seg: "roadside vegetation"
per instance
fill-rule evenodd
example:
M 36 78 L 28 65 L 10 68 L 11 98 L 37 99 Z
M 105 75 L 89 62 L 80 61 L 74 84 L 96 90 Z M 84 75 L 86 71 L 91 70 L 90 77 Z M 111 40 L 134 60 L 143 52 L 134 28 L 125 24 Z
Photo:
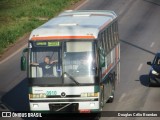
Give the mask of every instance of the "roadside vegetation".
M 29 32 L 33 29 L 39 26 L 47 21 L 51 18 L 57 15 L 57 14 L 80 0 L 0 0 L 0 54 L 2 54 L 5 48 L 16 41 L 19 37 L 23 36 L 24 34 Z

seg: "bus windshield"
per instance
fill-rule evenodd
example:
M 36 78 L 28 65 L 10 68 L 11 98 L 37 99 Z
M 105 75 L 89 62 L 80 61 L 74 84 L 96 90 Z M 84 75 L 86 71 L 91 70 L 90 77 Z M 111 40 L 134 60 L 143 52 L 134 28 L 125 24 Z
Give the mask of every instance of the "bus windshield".
M 71 84 L 75 85 L 86 84 L 93 84 L 95 83 L 96 65 L 97 67 L 95 56 L 95 47 L 94 42 L 81 42 L 75 41 L 73 42 L 55 42 L 51 43 L 47 42 L 35 42 L 31 43 L 30 62 L 30 79 L 36 83 L 37 84 L 61 84 L 66 85 Z

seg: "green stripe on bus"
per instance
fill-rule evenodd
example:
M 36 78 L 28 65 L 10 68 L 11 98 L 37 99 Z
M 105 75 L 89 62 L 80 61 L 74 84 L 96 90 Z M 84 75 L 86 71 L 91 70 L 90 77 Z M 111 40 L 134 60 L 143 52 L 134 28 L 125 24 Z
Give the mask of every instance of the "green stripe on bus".
M 94 85 L 94 92 L 99 92 L 100 90 L 100 86 L 96 85 L 95 87 Z
M 32 87 L 29 87 L 29 93 L 32 93 Z
M 96 113 L 100 112 L 100 109 L 93 109 L 92 108 L 91 113 Z

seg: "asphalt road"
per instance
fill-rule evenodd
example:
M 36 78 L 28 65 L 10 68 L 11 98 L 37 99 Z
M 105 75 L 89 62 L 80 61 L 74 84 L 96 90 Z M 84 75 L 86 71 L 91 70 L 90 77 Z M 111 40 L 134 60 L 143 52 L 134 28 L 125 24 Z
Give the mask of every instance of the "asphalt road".
M 107 103 L 102 111 L 160 111 L 160 96 L 159 87 L 148 87 L 147 75 L 149 71 L 149 66 L 145 65 L 147 61 L 151 61 L 153 58 L 155 53 L 160 50 L 160 13 L 159 15 L 160 7 L 158 1 L 154 0 L 87 0 L 79 9 L 109 10 L 114 10 L 119 16 L 119 29 L 121 44 L 121 78 L 120 82 L 117 86 L 115 94 L 115 99 L 113 103 Z M 2 96 L 2 100 L 9 109 L 14 110 L 19 110 L 23 111 L 28 110 L 27 91 L 27 82 L 25 73 L 20 71 L 20 58 L 21 52 L 17 52 L 15 55 L 8 60 L 0 64 L 0 96 Z M 137 120 L 143 120 L 150 119 L 157 120 L 160 118 L 156 118 L 144 117 L 146 118 L 138 117 L 132 117 L 128 118 L 120 117 L 105 117 L 105 115 L 99 120 L 112 120 L 116 119 Z

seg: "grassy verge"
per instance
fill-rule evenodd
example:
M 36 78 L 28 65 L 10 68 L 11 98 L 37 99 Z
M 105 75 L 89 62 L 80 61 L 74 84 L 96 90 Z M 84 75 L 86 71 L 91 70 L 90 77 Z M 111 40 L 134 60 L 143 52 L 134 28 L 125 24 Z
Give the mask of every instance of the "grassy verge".
M 26 33 L 37 27 L 56 15 L 60 12 L 64 10 L 64 9 L 77 2 L 81 0 L 0 0 L 0 54 L 2 54 L 5 48 L 9 45 L 15 42 L 18 38 L 22 36 Z

